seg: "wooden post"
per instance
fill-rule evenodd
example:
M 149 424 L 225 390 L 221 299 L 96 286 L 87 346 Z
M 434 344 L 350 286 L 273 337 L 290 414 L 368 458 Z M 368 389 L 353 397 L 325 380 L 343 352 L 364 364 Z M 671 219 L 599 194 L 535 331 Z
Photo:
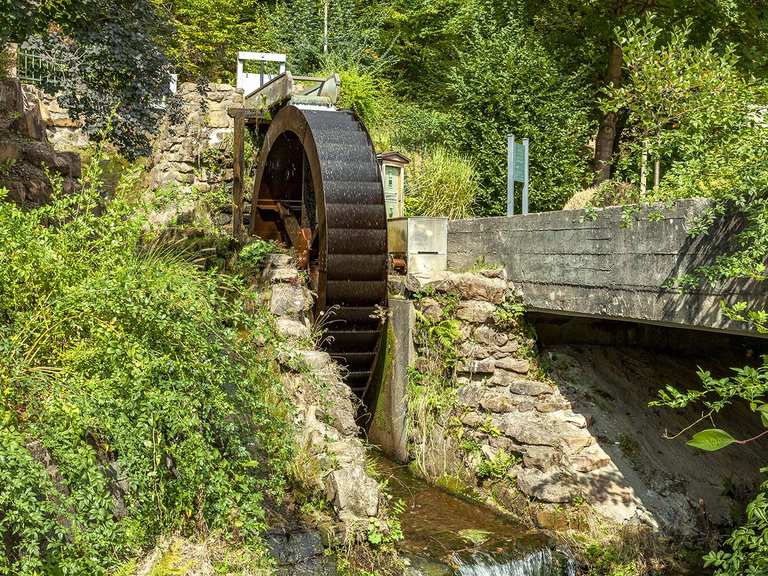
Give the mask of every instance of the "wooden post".
M 243 111 L 238 111 L 233 115 L 234 123 L 233 146 L 233 200 L 232 223 L 232 232 L 235 239 L 239 241 L 242 239 L 243 209 L 243 182 L 244 164 L 243 160 L 244 152 L 244 128 L 245 120 Z

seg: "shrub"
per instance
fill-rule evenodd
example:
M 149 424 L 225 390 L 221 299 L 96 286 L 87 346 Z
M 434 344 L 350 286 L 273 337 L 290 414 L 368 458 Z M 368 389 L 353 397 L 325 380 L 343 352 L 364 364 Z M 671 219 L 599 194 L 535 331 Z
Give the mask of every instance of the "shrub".
M 464 156 L 452 153 L 442 148 L 435 148 L 423 155 L 416 155 L 408 169 L 406 181 L 407 188 L 406 203 L 406 211 L 408 215 L 432 216 L 446 216 L 452 219 L 471 217 L 474 213 L 474 206 L 479 189 L 478 178 L 472 161 Z
M 257 342 L 271 339 L 267 313 L 245 314 L 245 288 L 235 279 L 203 272 L 158 243 L 145 244 L 143 210 L 118 197 L 103 207 L 92 177 L 82 192 L 25 213 L 10 203 L 0 202 L 0 276 L 0 457 L 0 574 L 103 574 L 165 531 L 220 531 L 229 538 L 257 544 L 264 524 L 263 498 L 266 491 L 280 496 L 288 450 L 273 355 Z

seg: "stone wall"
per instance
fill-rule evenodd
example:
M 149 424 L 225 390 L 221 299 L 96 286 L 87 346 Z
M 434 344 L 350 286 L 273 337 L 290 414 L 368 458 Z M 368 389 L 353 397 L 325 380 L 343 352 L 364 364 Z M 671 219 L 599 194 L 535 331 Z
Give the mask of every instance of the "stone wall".
M 243 107 L 243 92 L 225 84 L 210 84 L 198 86 L 187 81 L 179 86 L 175 102 L 169 106 L 169 111 L 161 124 L 153 145 L 150 174 L 151 186 L 155 188 L 177 184 L 195 186 L 200 192 L 206 192 L 213 187 L 230 185 L 233 177 L 232 166 L 232 146 L 233 120 L 227 114 L 228 107 Z
M 537 311 L 625 320 L 751 334 L 749 328 L 724 316 L 720 304 L 723 299 L 731 303 L 746 299 L 757 308 L 768 306 L 768 288 L 759 282 L 733 281 L 718 287 L 708 286 L 694 292 L 681 294 L 667 289 L 668 283 L 725 253 L 732 247 L 734 234 L 744 223 L 739 217 L 719 219 L 707 235 L 692 237 L 688 233 L 710 206 L 704 198 L 679 201 L 672 209 L 661 206 L 645 207 L 633 214 L 620 206 L 595 211 L 573 210 L 514 216 L 453 221 L 449 223 L 448 242 L 449 268 L 458 270 L 471 268 L 479 259 L 503 266 L 508 276 L 522 292 L 529 309 Z
M 49 200 L 53 189 L 49 176 L 60 177 L 63 191 L 67 193 L 75 189 L 81 170 L 79 154 L 72 152 L 56 152 L 47 139 L 45 123 L 41 115 L 39 106 L 35 99 L 27 97 L 18 80 L 14 79 L 0 80 L 0 187 L 8 189 L 8 199 L 24 206 L 39 206 Z
M 82 120 L 75 118 L 71 118 L 68 110 L 60 105 L 56 96 L 52 96 L 36 86 L 27 83 L 24 87 L 25 94 L 39 106 L 41 117 L 46 127 L 47 140 L 57 149 L 64 150 L 81 149 L 87 147 L 89 143 L 89 139 L 84 129 L 84 124 Z
M 552 511 L 562 504 L 585 501 L 603 516 L 620 523 L 628 523 L 678 534 L 692 534 L 696 526 L 696 503 L 680 493 L 658 494 L 644 489 L 640 498 L 634 471 L 619 468 L 604 447 L 609 440 L 599 435 L 594 426 L 594 415 L 575 402 L 568 389 L 556 384 L 543 368 L 517 296 L 500 268 L 474 273 L 443 272 L 425 280 L 409 276 L 403 291 L 413 302 L 420 320 L 415 329 L 416 353 L 415 367 L 423 383 L 408 388 L 409 452 L 425 475 L 440 483 L 453 476 L 499 506 L 513 511 L 530 510 L 539 524 L 547 528 Z M 437 413 L 423 412 L 423 396 L 430 385 L 442 404 Z M 459 330 L 455 342 L 442 349 L 434 343 L 450 322 Z M 637 433 L 628 423 L 627 435 Z M 444 361 L 454 355 L 452 366 Z
M 332 506 L 337 518 L 336 536 L 346 542 L 367 531 L 370 518 L 386 517 L 386 505 L 378 484 L 366 471 L 366 448 L 358 436 L 360 431 L 356 420 L 358 401 L 348 386 L 343 383 L 340 370 L 327 352 L 317 350 L 311 337 L 308 313 L 313 303 L 312 294 L 303 284 L 294 260 L 288 254 L 272 254 L 264 271 L 262 294 L 276 320 L 277 331 L 284 343 L 279 356 L 285 369 L 284 382 L 288 398 L 294 408 L 295 444 L 302 453 L 297 460 L 305 463 L 308 473 L 304 480 L 309 484 L 308 488 L 322 494 Z

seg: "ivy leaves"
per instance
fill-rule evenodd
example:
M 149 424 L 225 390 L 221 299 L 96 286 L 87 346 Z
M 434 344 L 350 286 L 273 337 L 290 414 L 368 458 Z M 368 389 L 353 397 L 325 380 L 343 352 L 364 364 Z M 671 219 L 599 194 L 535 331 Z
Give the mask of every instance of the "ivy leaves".
M 127 2 L 116 0 L 87 0 L 74 3 L 66 1 L 36 4 L 31 15 L 24 17 L 24 32 L 17 41 L 25 41 L 25 48 L 41 54 L 53 61 L 66 72 L 47 82 L 44 88 L 51 93 L 58 93 L 59 102 L 75 117 L 83 119 L 88 133 L 95 141 L 107 135 L 129 160 L 150 152 L 149 137 L 164 112 L 163 101 L 170 93 L 170 67 L 167 57 L 159 47 L 157 39 L 167 35 L 169 31 L 168 25 L 159 15 L 152 0 L 134 0 Z

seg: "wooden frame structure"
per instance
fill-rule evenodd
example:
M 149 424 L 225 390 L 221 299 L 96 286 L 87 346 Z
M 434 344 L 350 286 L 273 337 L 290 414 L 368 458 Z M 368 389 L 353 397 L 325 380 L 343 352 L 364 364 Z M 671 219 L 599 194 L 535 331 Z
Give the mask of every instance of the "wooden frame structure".
M 274 113 L 280 108 L 289 104 L 307 108 L 318 107 L 334 109 L 339 97 L 340 79 L 336 73 L 328 77 L 295 76 L 289 72 L 283 72 L 245 96 L 245 106 L 241 108 L 228 108 L 228 115 L 234 119 L 233 148 L 233 215 L 232 222 L 233 236 L 239 241 L 243 239 L 244 173 L 244 140 L 246 125 L 253 134 L 257 130 L 265 132 Z

